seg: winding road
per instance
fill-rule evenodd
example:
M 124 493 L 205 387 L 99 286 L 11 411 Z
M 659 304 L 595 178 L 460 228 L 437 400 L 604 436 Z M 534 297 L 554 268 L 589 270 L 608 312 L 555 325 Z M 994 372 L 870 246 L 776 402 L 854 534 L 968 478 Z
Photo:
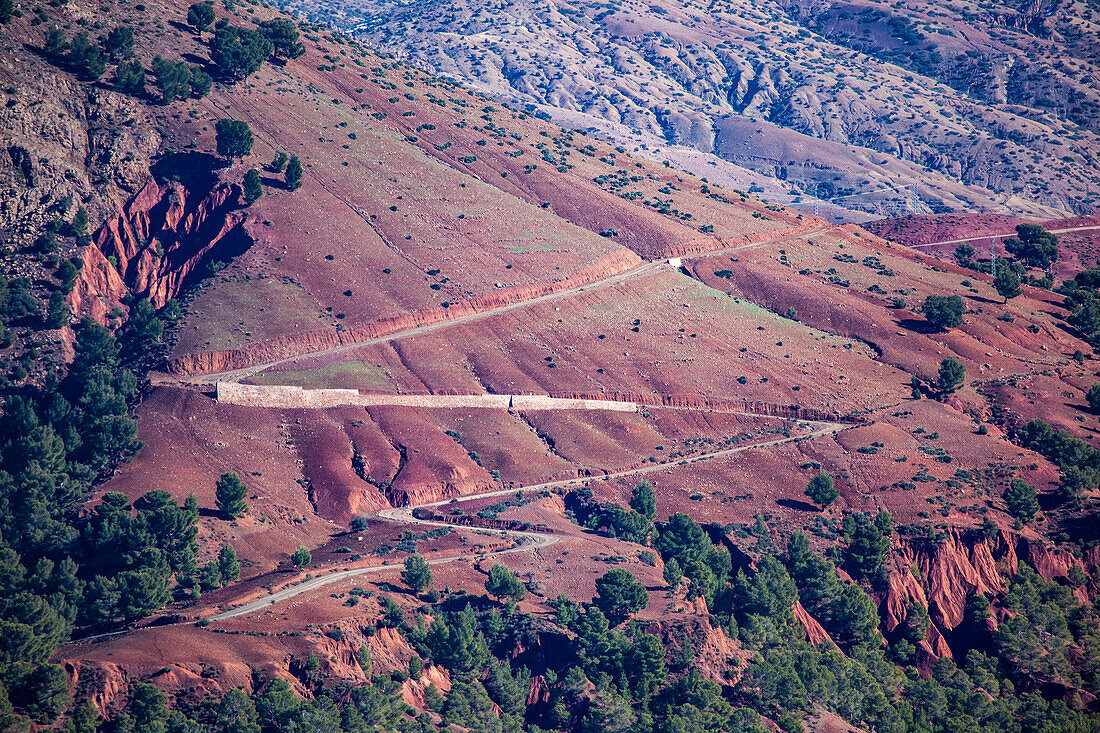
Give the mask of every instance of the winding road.
M 673 466 L 701 462 L 749 450 L 758 449 L 834 434 L 851 426 L 839 423 L 802 421 L 810 430 L 805 434 L 728 448 L 667 463 L 660 463 L 611 473 L 598 477 L 571 478 L 446 499 L 421 505 L 416 508 L 429 508 L 504 496 L 578 486 L 595 481 L 643 475 L 669 469 Z M 350 578 L 364 575 L 401 570 L 403 565 L 381 565 L 345 570 L 333 571 L 275 592 L 268 596 L 206 618 L 208 622 L 222 621 L 264 610 L 289 599 Z M 544 548 L 561 541 L 562 537 L 551 534 L 512 530 L 488 530 L 500 536 L 510 537 L 520 542 L 517 546 L 488 553 L 467 553 L 445 558 L 436 558 L 428 561 L 429 566 L 474 559 L 484 559 Z M 413 516 L 413 507 L 382 509 L 375 516 L 380 519 L 404 524 L 441 527 L 456 526 L 442 522 L 419 519 Z

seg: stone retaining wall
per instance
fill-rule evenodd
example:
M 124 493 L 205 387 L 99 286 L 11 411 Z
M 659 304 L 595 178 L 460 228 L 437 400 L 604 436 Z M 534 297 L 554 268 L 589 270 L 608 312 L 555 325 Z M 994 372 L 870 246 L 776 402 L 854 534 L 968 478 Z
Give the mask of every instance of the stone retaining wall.
M 585 398 L 559 398 L 543 395 L 499 395 L 495 394 L 457 395 L 438 394 L 430 395 L 367 394 L 351 389 L 306 389 L 295 386 L 275 386 L 247 385 L 229 382 L 219 382 L 216 386 L 216 398 L 218 402 L 253 407 L 276 408 L 327 408 L 343 406 L 397 406 L 446 409 L 481 408 L 528 410 L 605 410 L 621 412 L 638 412 L 638 405 L 633 402 Z

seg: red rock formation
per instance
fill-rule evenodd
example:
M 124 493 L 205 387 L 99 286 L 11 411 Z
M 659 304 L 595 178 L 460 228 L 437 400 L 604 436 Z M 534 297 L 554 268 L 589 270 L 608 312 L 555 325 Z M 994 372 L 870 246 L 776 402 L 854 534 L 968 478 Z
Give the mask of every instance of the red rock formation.
M 799 601 L 796 601 L 793 608 L 795 619 L 805 629 L 809 642 L 816 645 L 826 641 L 836 644 L 826 630 L 806 610 Z
M 967 597 L 976 592 L 992 596 L 1003 591 L 1005 580 L 1001 567 L 1009 574 L 1015 573 L 1018 562 L 1014 545 L 1003 533 L 991 540 L 969 540 L 956 531 L 939 541 L 914 543 L 903 539 L 896 555 L 902 576 L 913 567 L 919 573 L 930 618 L 940 628 L 952 629 L 962 623 Z M 892 577 L 887 601 L 894 627 L 904 619 L 901 603 L 907 604 L 909 599 L 920 601 L 920 594 L 910 595 L 910 584 L 903 577 Z
M 123 279 L 97 246 L 91 245 L 84 248 L 81 254 L 83 264 L 78 275 L 76 284 L 67 301 L 74 314 L 89 317 L 100 323 L 106 323 L 108 312 L 121 305 L 121 301 L 128 291 Z
M 430 665 L 423 669 L 418 680 L 408 679 L 403 683 L 401 689 L 404 702 L 420 710 L 426 709 L 425 692 L 429 685 L 434 685 L 439 692 L 445 694 L 450 691 L 452 685 L 449 672 L 440 666 Z
M 1002 531 L 989 539 L 967 537 L 957 530 L 938 542 L 902 540 L 894 555 L 898 566 L 891 572 L 884 602 L 884 624 L 887 631 L 891 631 L 904 621 L 908 604 L 914 601 L 926 606 L 933 623 L 940 628 L 953 629 L 962 622 L 967 598 L 974 592 L 994 596 L 1004 591 L 1008 577 L 1016 573 L 1021 562 L 1031 565 L 1045 579 L 1067 578 L 1073 567 L 1091 567 L 1100 557 L 1100 553 L 1088 553 L 1083 560 L 1042 542 Z
M 179 183 L 170 182 L 162 185 L 151 179 L 115 216 L 109 218 L 93 237 L 93 247 L 104 256 L 116 258 L 122 279 L 136 295 L 149 298 L 158 309 L 179 292 L 196 268 L 208 261 L 233 232 L 244 236 L 242 225 L 245 213 L 237 209 L 237 188 L 225 183 L 217 184 L 207 192 L 191 192 Z

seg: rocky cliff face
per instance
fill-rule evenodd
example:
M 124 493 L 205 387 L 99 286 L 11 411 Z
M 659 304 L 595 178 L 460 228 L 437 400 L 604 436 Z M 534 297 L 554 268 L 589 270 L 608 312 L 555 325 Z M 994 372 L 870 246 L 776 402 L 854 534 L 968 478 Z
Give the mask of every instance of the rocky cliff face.
M 91 222 L 98 222 L 141 188 L 148 177 L 151 160 L 161 146 L 161 137 L 141 104 L 125 96 L 98 88 L 87 89 L 65 74 L 59 74 L 36 54 L 23 50 L 0 48 L 0 76 L 20 82 L 0 89 L 0 126 L 5 148 L 0 155 L 0 186 L 5 190 L 0 200 L 0 230 L 12 236 L 16 243 L 28 243 L 53 218 L 70 219 L 78 206 L 86 206 Z

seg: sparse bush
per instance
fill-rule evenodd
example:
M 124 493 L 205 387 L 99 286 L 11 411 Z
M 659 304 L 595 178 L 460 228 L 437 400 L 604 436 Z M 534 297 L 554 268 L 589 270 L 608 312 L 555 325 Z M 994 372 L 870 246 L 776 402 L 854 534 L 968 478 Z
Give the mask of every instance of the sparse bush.
M 291 556 L 291 560 L 294 565 L 300 568 L 309 564 L 312 560 L 311 554 L 306 547 L 300 545 Z

